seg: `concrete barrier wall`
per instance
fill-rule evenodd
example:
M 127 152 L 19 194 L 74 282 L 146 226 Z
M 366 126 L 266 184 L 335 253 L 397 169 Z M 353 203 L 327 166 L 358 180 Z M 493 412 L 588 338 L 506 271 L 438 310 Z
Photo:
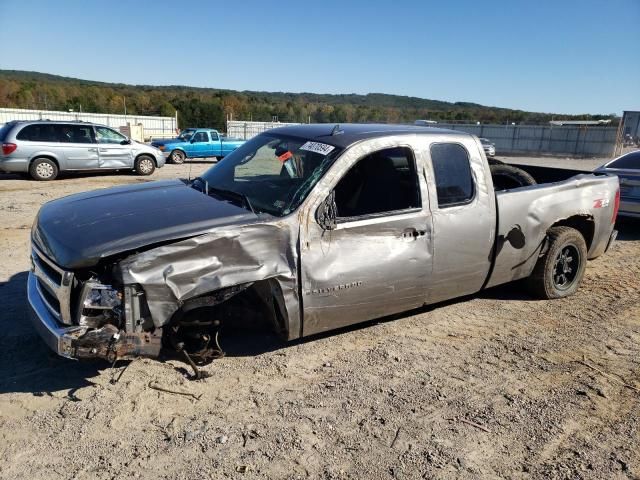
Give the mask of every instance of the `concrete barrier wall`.
M 439 123 L 435 127 L 464 131 L 491 140 L 496 146 L 497 154 L 525 154 L 530 155 L 543 154 L 556 154 L 576 156 L 597 156 L 608 157 L 613 155 L 615 150 L 617 127 L 587 126 L 551 126 L 507 125 L 444 124 Z
M 249 139 L 267 130 L 290 125 L 296 125 L 297 123 L 266 122 L 238 121 L 231 121 L 227 121 L 227 136 L 243 139 Z
M 176 117 L 128 115 L 93 113 L 38 110 L 15 109 L 11 108 L 0 108 L 0 125 L 13 120 L 36 120 L 81 121 L 106 125 L 117 129 L 131 125 L 142 125 L 144 129 L 144 138 L 159 137 L 174 137 L 177 133 Z
M 563 155 L 583 157 L 613 157 L 616 141 L 617 127 L 588 126 L 516 125 L 499 125 L 455 124 L 439 123 L 423 127 L 428 128 L 433 127 L 458 130 L 491 140 L 496 146 L 497 154 L 556 155 Z M 236 121 L 227 121 L 227 135 L 234 137 L 248 139 L 272 128 L 294 124 L 292 123 Z

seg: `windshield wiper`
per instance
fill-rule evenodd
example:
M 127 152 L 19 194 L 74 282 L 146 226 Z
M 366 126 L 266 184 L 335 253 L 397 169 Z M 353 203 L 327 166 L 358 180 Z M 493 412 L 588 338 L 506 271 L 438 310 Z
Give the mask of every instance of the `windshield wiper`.
M 242 193 L 216 187 L 211 187 L 207 187 L 209 191 L 224 197 L 231 197 L 235 199 L 239 199 L 253 214 L 257 214 L 252 205 L 249 199 L 246 195 Z

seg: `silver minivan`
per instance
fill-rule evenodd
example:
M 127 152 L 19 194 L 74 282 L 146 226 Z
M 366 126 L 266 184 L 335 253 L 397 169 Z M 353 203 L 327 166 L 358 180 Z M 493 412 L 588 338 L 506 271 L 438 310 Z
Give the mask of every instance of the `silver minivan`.
M 150 175 L 158 168 L 164 166 L 165 159 L 160 150 L 145 144 L 132 140 L 107 126 L 83 122 L 43 121 L 11 121 L 0 128 L 0 172 L 28 173 L 34 180 L 54 180 L 60 172 L 66 171 L 133 170 L 140 175 Z

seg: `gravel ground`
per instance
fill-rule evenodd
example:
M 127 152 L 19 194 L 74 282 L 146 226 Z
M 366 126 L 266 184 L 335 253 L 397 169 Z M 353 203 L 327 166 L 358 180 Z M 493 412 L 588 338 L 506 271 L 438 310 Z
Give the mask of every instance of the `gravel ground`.
M 562 478 L 615 479 L 640 478 L 640 222 L 619 222 L 620 239 L 605 256 L 589 263 L 583 285 L 574 297 L 553 301 L 532 301 L 515 285 L 492 289 L 474 296 L 286 345 L 266 332 L 232 332 L 221 340 L 229 355 L 204 368 L 211 377 L 195 382 L 186 381 L 184 364 L 174 361 L 137 360 L 111 369 L 103 363 L 66 361 L 51 354 L 28 323 L 25 290 L 30 226 L 42 202 L 79 191 L 147 180 L 135 176 L 98 174 L 40 183 L 0 174 L 0 246 L 3 256 L 0 268 L 0 424 L 0 479 L 63 479 L 342 478 Z M 187 176 L 190 166 L 166 166 L 151 179 Z M 191 176 L 201 173 L 210 163 L 194 163 Z M 151 385 L 194 395 L 188 396 L 154 390 Z

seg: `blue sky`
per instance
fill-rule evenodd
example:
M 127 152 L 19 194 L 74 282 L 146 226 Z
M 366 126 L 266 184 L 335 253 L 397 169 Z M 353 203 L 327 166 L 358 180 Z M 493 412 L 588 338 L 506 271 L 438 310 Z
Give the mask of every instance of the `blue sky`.
M 468 101 L 488 105 L 558 113 L 619 113 L 624 109 L 640 109 L 640 0 L 568 0 L 332 1 L 182 1 L 0 0 L 0 68 L 37 71 L 99 81 L 160 85 L 171 84 L 249 90 L 333 93 L 360 93 L 379 92 L 451 101 Z

